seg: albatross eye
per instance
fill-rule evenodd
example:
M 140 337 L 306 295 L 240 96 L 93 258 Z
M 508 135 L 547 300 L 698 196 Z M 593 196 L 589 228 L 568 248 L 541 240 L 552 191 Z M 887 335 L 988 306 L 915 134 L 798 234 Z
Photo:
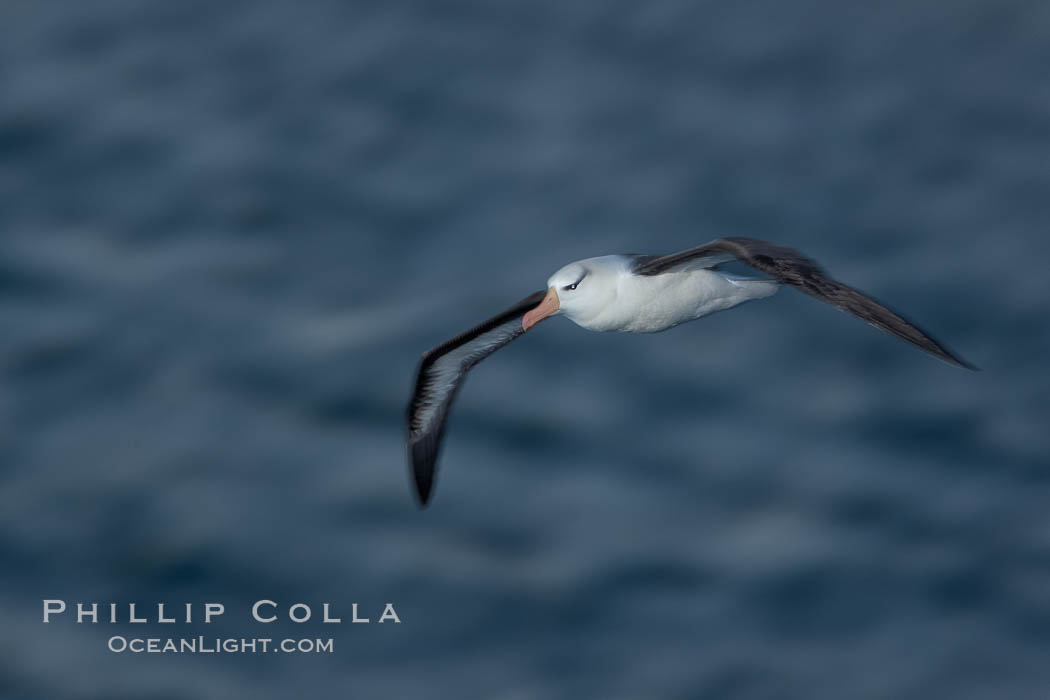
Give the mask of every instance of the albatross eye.
M 578 285 L 578 283 L 571 283 L 573 284 L 566 285 L 563 289 L 568 291 L 572 291 L 576 289 Z

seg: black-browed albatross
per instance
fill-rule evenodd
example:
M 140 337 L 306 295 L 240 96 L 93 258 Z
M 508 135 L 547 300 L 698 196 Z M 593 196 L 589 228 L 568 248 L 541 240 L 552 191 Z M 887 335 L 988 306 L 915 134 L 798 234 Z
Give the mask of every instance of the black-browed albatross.
M 817 263 L 793 249 L 753 239 L 730 237 L 667 256 L 613 255 L 585 259 L 565 265 L 548 279 L 546 290 L 537 291 L 496 316 L 426 352 L 421 359 L 414 391 L 408 408 L 409 457 L 420 506 L 425 506 L 430 499 L 439 451 L 452 402 L 469 369 L 552 314 L 562 314 L 587 330 L 644 333 L 657 332 L 748 301 L 773 295 L 781 284 L 792 286 L 905 341 L 950 364 L 971 370 L 977 369 L 898 314 L 855 289 L 829 277 Z M 735 259 L 773 278 L 751 279 L 728 274 L 714 268 Z

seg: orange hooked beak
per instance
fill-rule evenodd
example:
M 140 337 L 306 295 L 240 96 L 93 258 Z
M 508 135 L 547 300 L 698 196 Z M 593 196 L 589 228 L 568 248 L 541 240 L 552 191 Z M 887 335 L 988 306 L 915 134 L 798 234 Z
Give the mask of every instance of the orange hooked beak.
M 527 312 L 522 319 L 522 329 L 527 332 L 530 328 L 544 319 L 556 313 L 559 309 L 559 300 L 555 289 L 551 287 L 539 305 Z

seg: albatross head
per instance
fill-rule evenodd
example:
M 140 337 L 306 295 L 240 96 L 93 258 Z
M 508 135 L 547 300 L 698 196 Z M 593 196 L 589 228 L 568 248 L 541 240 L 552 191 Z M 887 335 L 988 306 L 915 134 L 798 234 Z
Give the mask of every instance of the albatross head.
M 602 312 L 616 298 L 616 283 L 623 264 L 619 256 L 605 256 L 570 263 L 553 274 L 548 280 L 548 292 L 539 305 L 525 314 L 522 320 L 522 327 L 526 331 L 541 320 L 556 314 L 563 314 L 579 325 L 586 327 L 588 322 Z

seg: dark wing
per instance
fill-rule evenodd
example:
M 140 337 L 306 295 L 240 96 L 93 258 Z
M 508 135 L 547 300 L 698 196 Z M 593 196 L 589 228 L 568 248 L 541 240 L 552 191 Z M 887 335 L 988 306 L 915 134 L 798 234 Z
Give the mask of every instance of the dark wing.
M 793 249 L 750 238 L 731 237 L 716 240 L 702 246 L 671 255 L 639 259 L 632 270 L 635 274 L 648 276 L 695 267 L 711 267 L 734 258 L 770 276 L 780 283 L 792 286 L 822 301 L 854 315 L 874 326 L 914 345 L 934 356 L 957 366 L 973 370 L 978 369 L 955 355 L 943 345 L 895 312 L 857 290 L 828 276 L 816 262 Z
M 416 382 L 407 413 L 409 437 L 408 446 L 414 481 L 421 506 L 426 506 L 432 490 L 437 460 L 451 404 L 468 371 L 486 357 L 524 333 L 521 320 L 525 313 L 539 304 L 547 292 L 543 290 L 536 292 L 505 311 L 425 353 L 420 362 Z

